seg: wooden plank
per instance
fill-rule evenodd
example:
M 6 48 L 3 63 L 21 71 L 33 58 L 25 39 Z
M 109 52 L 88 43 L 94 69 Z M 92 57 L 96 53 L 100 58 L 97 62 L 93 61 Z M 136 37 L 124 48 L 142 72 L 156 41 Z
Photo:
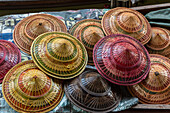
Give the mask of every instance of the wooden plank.
M 80 0 L 82 1 L 78 0 L 39 0 L 31 1 L 27 0 L 25 1 L 0 1 L 0 8 L 1 10 L 18 9 L 28 9 L 43 8 L 50 8 L 63 7 L 76 6 L 83 5 L 81 6 L 86 5 L 96 4 L 103 3 L 108 3 L 108 0 L 96 0 L 98 1 L 90 0 Z
M 140 12 L 145 15 L 146 14 L 150 12 L 151 11 L 153 11 L 165 8 L 170 8 L 170 3 L 166 3 L 162 4 L 150 5 L 135 7 L 133 7 L 131 8 Z
M 135 106 L 131 108 L 134 109 L 169 109 L 170 111 L 170 105 L 160 104 L 138 104 Z
M 160 109 L 129 109 L 122 111 L 116 113 L 170 113 L 170 110 Z

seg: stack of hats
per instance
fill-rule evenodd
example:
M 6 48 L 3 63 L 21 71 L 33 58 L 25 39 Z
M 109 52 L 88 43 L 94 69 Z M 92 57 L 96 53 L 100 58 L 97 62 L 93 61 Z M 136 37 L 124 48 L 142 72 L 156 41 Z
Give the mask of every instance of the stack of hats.
M 47 112 L 53 109 L 58 105 L 62 98 L 65 90 L 66 95 L 71 102 L 82 109 L 89 112 L 109 112 L 116 108 L 120 102 L 121 98 L 121 94 L 119 85 L 127 86 L 131 94 L 139 98 L 140 102 L 150 104 L 169 104 L 170 68 L 170 60 L 167 58 L 160 55 L 152 54 L 150 56 L 144 45 L 146 44 L 150 53 L 157 53 L 170 57 L 170 34 L 168 30 L 161 28 L 153 27 L 152 30 L 150 25 L 144 16 L 140 13 L 134 10 L 127 8 L 115 8 L 108 11 L 103 17 L 101 21 L 94 19 L 88 19 L 82 20 L 75 24 L 70 30 L 70 34 L 66 33 L 67 29 L 64 23 L 59 19 L 53 16 L 45 14 L 37 14 L 25 18 L 17 24 L 14 30 L 13 37 L 14 42 L 22 51 L 31 55 L 33 60 L 27 61 L 20 63 L 21 59 L 21 54 L 15 45 L 7 41 L 0 40 L 0 69 L 0 83 L 3 79 L 2 89 L 5 99 L 10 106 L 15 110 L 19 112 Z M 85 70 L 87 64 L 96 66 L 97 70 Z M 63 90 L 63 80 L 68 80 L 65 85 Z
M 0 42 L 0 66 L 5 68 L 1 76 L 5 76 L 2 87 L 3 94 L 8 104 L 15 110 L 19 112 L 47 112 L 53 109 L 58 105 L 62 98 L 64 93 L 63 88 L 62 80 L 57 79 L 70 79 L 77 76 L 83 72 L 87 64 L 88 58 L 86 50 L 82 43 L 76 38 L 69 34 L 65 33 L 67 30 L 65 25 L 62 21 L 55 17 L 50 15 L 44 14 L 37 14 L 25 18 L 17 24 L 14 30 L 13 38 L 15 43 L 20 49 L 26 53 L 31 54 L 33 61 L 27 61 L 20 63 L 17 66 L 16 64 L 21 61 L 21 55 L 18 49 L 11 43 L 3 41 Z M 4 74 L 13 66 L 14 66 L 6 75 Z M 59 32 L 53 32 L 57 30 Z M 55 78 L 48 77 L 50 76 Z

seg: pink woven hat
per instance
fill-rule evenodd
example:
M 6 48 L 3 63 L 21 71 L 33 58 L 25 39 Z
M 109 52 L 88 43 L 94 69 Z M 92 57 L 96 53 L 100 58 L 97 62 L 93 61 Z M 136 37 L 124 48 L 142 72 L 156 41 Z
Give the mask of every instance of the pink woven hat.
M 93 52 L 93 57 L 94 63 L 99 73 L 105 78 L 111 82 L 120 85 L 124 85 L 124 86 L 137 84 L 138 83 L 144 79 L 147 75 L 149 71 L 150 67 L 150 60 L 149 55 L 147 51 L 143 45 L 137 40 L 127 35 L 120 34 L 116 34 L 114 35 L 110 35 L 103 38 L 99 40 L 97 44 L 95 46 Z
M 3 79 L 6 74 L 10 69 L 21 61 L 21 54 L 18 48 L 12 43 L 8 41 L 4 40 L 0 40 L 0 83 L 2 83 Z
M 121 99 L 121 93 L 118 92 L 120 91 L 119 87 L 113 84 L 111 86 L 97 71 L 91 70 L 87 70 L 89 71 L 84 71 L 80 76 L 70 81 L 66 84 L 65 84 L 64 88 L 66 95 L 71 102 L 80 108 L 86 111 L 95 113 L 94 112 L 98 113 L 102 112 L 107 112 L 111 111 L 118 106 L 119 103 Z

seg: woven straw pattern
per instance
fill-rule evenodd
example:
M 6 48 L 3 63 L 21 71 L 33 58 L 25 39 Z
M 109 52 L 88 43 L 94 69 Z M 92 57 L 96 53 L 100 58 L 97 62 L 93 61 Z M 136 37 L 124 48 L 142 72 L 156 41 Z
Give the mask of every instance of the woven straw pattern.
M 93 60 L 93 54 L 92 56 L 94 46 L 98 41 L 99 40 L 104 37 L 104 33 L 102 29 L 101 22 L 100 20 L 92 19 L 84 19 L 86 20 L 82 20 L 78 22 L 71 28 L 69 32 L 74 36 L 78 38 L 83 44 L 85 46 L 88 53 L 89 61 L 88 59 L 88 64 L 90 65 L 94 65 Z
M 128 88 L 132 95 L 138 97 L 140 102 L 148 104 L 170 104 L 170 94 L 169 96 L 170 90 L 170 60 L 167 58 L 160 55 L 152 54 L 150 54 L 151 62 L 151 69 L 146 79 L 144 80 L 140 83 L 133 86 L 128 87 Z
M 161 50 L 169 46 L 170 42 L 170 36 L 167 30 L 162 28 L 156 27 L 152 27 L 152 36 L 150 41 L 146 44 L 147 46 L 148 47 L 154 50 Z
M 30 54 L 30 48 L 33 41 L 37 36 L 43 33 L 47 32 L 58 31 L 67 32 L 67 29 L 64 23 L 59 19 L 51 15 L 45 14 L 37 14 L 35 15 L 34 15 L 27 17 L 22 20 L 16 25 L 14 30 L 13 37 L 15 44 L 23 51 L 29 54 Z
M 58 105 L 62 98 L 64 93 L 63 90 L 62 84 L 57 80 L 53 80 L 47 76 L 47 75 L 37 68 L 37 67 L 33 62 L 32 60 L 28 61 L 27 61 L 20 63 L 12 68 L 6 75 L 3 82 L 2 87 L 3 94 L 8 104 L 15 110 L 19 112 L 47 112 L 53 109 Z
M 132 9 L 128 8 L 127 8 L 120 7 L 109 10 L 107 13 L 105 13 L 102 19 L 102 27 L 106 35 L 117 34 L 126 34 L 131 36 L 135 38 L 140 41 L 143 45 L 147 43 L 150 40 L 151 36 L 151 27 L 146 18 L 140 13 Z
M 65 91 L 66 95 L 70 100 L 72 102 L 77 106 L 84 110 L 88 111 L 89 112 L 108 112 L 114 109 L 119 103 L 121 98 L 121 94 L 118 93 L 118 87 L 117 87 L 113 85 L 111 89 L 111 87 L 97 72 L 90 70 L 92 71 L 86 71 L 82 73 L 79 77 L 74 79 L 65 85 Z
M 6 74 L 10 69 L 21 61 L 21 54 L 18 48 L 12 43 L 8 41 L 2 40 L 0 40 L 0 83 L 2 83 L 3 79 Z
M 87 61 L 88 59 L 86 50 L 84 46 L 74 37 L 68 34 L 60 32 L 48 32 L 50 33 L 45 33 L 41 35 L 39 35 L 33 43 L 31 49 L 31 54 L 34 61 L 39 68 L 46 73 L 51 76 L 56 78 L 63 79 L 69 79 L 74 77 L 78 75 L 84 70 L 86 65 L 87 65 Z
M 101 75 L 111 82 L 112 82 L 119 85 L 133 85 L 138 83 L 144 79 L 149 71 L 150 67 L 150 63 L 149 54 L 141 43 L 135 39 L 129 36 L 125 35 L 117 34 L 119 35 L 110 35 L 103 38 L 95 45 L 93 52 L 93 56 L 96 68 L 100 73 Z

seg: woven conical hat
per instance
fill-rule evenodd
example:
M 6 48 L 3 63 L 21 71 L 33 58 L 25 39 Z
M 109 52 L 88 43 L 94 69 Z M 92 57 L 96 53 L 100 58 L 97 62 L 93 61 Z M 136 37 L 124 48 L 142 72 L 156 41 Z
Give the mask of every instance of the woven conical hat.
M 2 83 L 2 81 L 7 72 L 14 66 L 20 62 L 21 60 L 21 54 L 18 48 L 12 43 L 8 41 L 4 40 L 0 40 L 0 83 Z
M 11 69 L 6 75 L 3 81 L 2 87 L 3 95 L 7 103 L 15 110 L 19 112 L 47 112 L 53 109 L 58 105 L 62 98 L 64 93 L 62 83 L 55 79 L 56 80 L 54 80 L 48 77 L 45 73 L 38 69 L 38 67 L 34 64 L 32 60 L 28 60 L 30 61 L 27 61 L 20 63 Z
M 119 34 L 115 35 L 110 35 L 105 37 L 98 41 L 98 42 L 95 46 L 93 52 L 93 57 L 94 63 L 97 69 L 103 77 L 112 82 L 119 85 L 133 85 L 138 83 L 144 79 L 148 73 L 150 68 L 150 62 L 149 55 L 147 51 L 143 45 L 140 42 L 133 38 L 127 35 L 124 35 Z
M 65 87 L 64 87 L 66 95 L 69 99 L 72 102 L 77 106 L 82 109 L 89 112 L 108 112 L 116 108 L 119 103 L 121 99 L 121 94 L 117 91 L 121 90 L 117 87 L 119 86 L 114 86 L 114 85 L 111 87 L 104 78 L 102 78 L 100 74 L 93 70 L 90 70 L 83 72 L 80 76 L 72 80 L 66 84 L 65 83 Z
M 31 48 L 31 54 L 34 61 L 37 66 L 43 71 L 49 75 L 60 79 L 69 79 L 79 75 L 85 68 L 88 59 L 86 50 L 84 46 L 74 37 L 73 36 L 66 33 L 58 32 L 49 32 L 38 36 L 34 41 Z
M 33 41 L 37 36 L 43 33 L 47 32 L 58 31 L 67 32 L 67 29 L 65 25 L 61 20 L 54 16 L 46 14 L 37 14 L 35 15 L 29 16 L 20 21 L 15 27 L 13 35 L 13 38 L 16 45 L 23 51 L 29 54 L 30 54 L 30 48 Z
M 102 29 L 101 22 L 100 20 L 92 19 L 84 19 L 86 20 L 82 20 L 76 23 L 70 30 L 70 34 L 71 34 L 79 39 L 83 44 L 85 46 L 88 53 L 89 61 L 88 59 L 88 64 L 90 65 L 94 65 L 92 56 L 94 46 L 97 42 L 99 40 L 104 37 L 104 33 Z
M 153 47 L 152 49 L 150 48 L 149 47 L 147 44 L 147 49 L 150 54 L 159 54 L 164 56 L 170 58 L 170 43 L 168 46 L 168 43 L 167 45 L 165 40 L 165 42 L 165 46 L 166 46 L 168 47 L 163 47 L 163 49 L 159 50 L 155 50 Z M 161 28 L 161 30 L 163 30 L 168 33 L 169 38 L 170 36 L 170 31 L 164 28 Z M 163 36 L 165 36 L 164 34 Z M 164 46 L 163 44 L 162 46 Z M 159 28 L 158 27 L 158 29 L 159 29 Z M 155 47 L 156 47 L 156 46 L 155 45 Z
M 146 79 L 144 80 L 140 83 L 133 86 L 128 87 L 128 88 L 132 95 L 133 95 L 139 98 L 140 102 L 150 104 L 170 104 L 170 94 L 169 96 L 170 90 L 170 60 L 167 58 L 160 55 L 154 54 L 150 54 L 151 64 L 151 68 L 149 73 Z
M 140 41 L 143 45 L 147 43 L 150 40 L 151 36 L 151 27 L 149 23 L 145 17 L 140 13 L 134 10 L 129 8 L 120 7 L 112 9 L 105 13 L 102 19 L 102 26 L 104 31 L 106 35 L 117 34 L 126 34 L 131 36 L 135 38 Z
M 167 30 L 162 28 L 156 27 L 152 27 L 152 35 L 151 40 L 147 43 L 147 47 L 148 47 L 154 50 L 161 50 L 167 47 L 168 45 L 169 47 L 170 41 L 170 36 Z

